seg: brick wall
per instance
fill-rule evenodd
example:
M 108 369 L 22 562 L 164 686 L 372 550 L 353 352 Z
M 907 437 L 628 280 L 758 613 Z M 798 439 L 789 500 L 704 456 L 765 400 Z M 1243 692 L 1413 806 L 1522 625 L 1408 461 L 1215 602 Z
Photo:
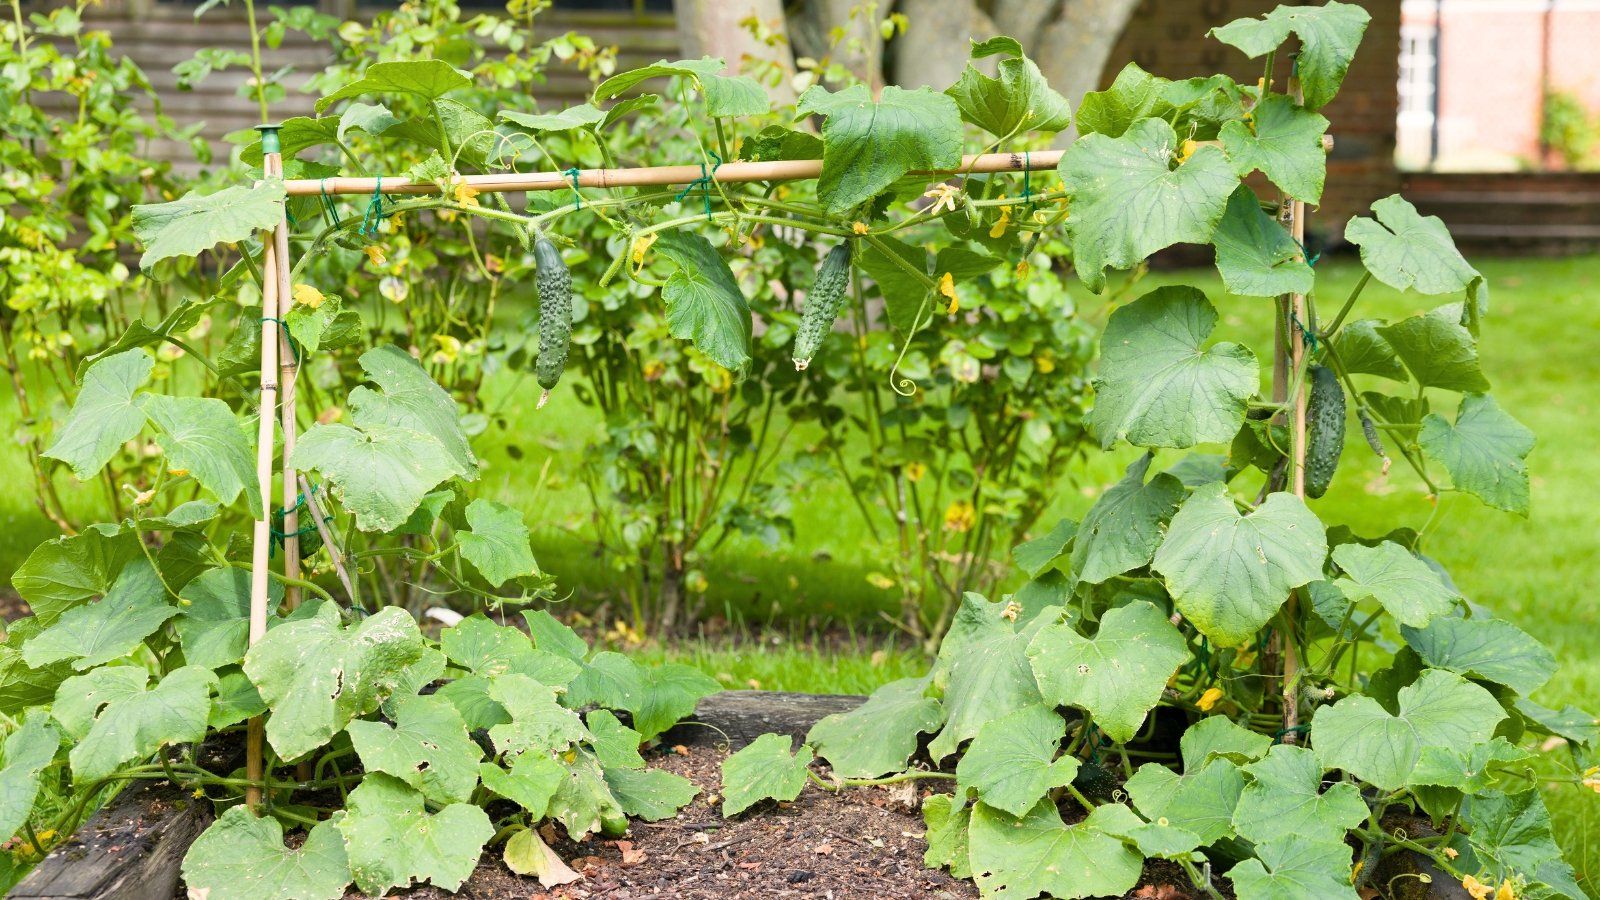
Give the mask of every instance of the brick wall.
M 1328 183 L 1321 206 L 1310 219 L 1310 228 L 1319 235 L 1338 235 L 1351 215 L 1365 211 L 1372 201 L 1399 190 L 1399 177 L 1394 164 L 1396 128 L 1400 0 L 1361 0 L 1372 19 L 1354 63 L 1336 100 L 1322 111 L 1331 121 L 1335 145 L 1329 160 Z M 1248 61 L 1240 52 L 1206 36 L 1208 29 L 1240 17 L 1261 15 L 1278 5 L 1276 0 L 1143 0 L 1107 64 L 1107 84 L 1130 59 L 1154 74 L 1178 79 L 1223 71 L 1241 82 L 1253 83 L 1260 75 L 1260 61 Z M 1282 91 L 1288 75 L 1288 59 L 1279 59 L 1276 85 Z

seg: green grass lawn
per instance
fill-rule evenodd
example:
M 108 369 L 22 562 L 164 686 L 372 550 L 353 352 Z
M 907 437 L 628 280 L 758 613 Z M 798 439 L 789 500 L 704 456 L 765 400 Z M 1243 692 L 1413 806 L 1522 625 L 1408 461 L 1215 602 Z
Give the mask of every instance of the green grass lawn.
M 1600 712 L 1600 538 L 1600 425 L 1600 256 L 1568 260 L 1499 260 L 1481 264 L 1493 287 L 1492 313 L 1483 328 L 1482 355 L 1497 398 L 1540 437 L 1531 459 L 1534 513 L 1526 520 L 1489 509 L 1469 497 L 1449 494 L 1447 516 L 1430 537 L 1426 550 L 1448 567 L 1465 595 L 1521 626 L 1553 648 L 1564 668 L 1534 699 L 1551 706 L 1573 703 Z M 837 485 L 817 485 L 797 510 L 795 545 L 773 553 L 749 542 L 731 541 L 705 566 L 710 578 L 707 611 L 725 616 L 750 637 L 733 647 L 709 637 L 646 652 L 693 661 L 731 687 L 859 692 L 921 668 L 921 660 L 871 632 L 892 598 L 866 580 L 883 565 L 848 499 Z M 477 493 L 518 505 L 528 516 L 541 562 L 583 602 L 603 595 L 611 575 L 598 570 L 585 538 L 590 500 L 576 477 L 576 459 L 600 423 L 563 390 L 546 410 L 534 413 L 527 385 L 500 384 L 501 395 L 520 397 L 512 418 L 524 459 L 511 460 L 493 432 L 478 441 L 489 465 Z M 1324 519 L 1375 535 L 1398 525 L 1421 526 L 1430 509 L 1418 482 L 1402 462 L 1384 479 L 1353 425 L 1350 446 L 1332 492 L 1312 505 Z M 10 441 L 0 448 L 0 468 L 13 488 L 0 497 L 0 525 L 8 536 L 0 550 L 0 569 L 7 575 L 35 543 L 53 533 L 31 505 L 21 448 Z M 1548 793 L 1559 836 L 1581 874 L 1600 875 L 1600 843 L 1589 835 L 1600 823 L 1600 796 L 1570 786 Z M 1165 273 L 1151 282 L 1190 281 L 1211 290 L 1223 317 L 1215 338 L 1268 347 L 1270 303 L 1222 296 L 1214 272 Z M 1054 515 L 1078 516 L 1116 478 L 1129 455 L 1111 453 L 1061 486 Z M 1357 315 L 1394 318 L 1425 310 L 1430 298 L 1405 296 L 1374 284 L 1365 294 Z M 1360 275 L 1357 266 L 1334 260 L 1319 269 L 1321 305 L 1330 315 Z M 810 629 L 825 625 L 857 628 L 863 634 L 837 649 L 815 652 L 804 649 Z M 15 426 L 15 413 L 8 402 L 0 411 L 0 425 Z M 1174 464 L 1182 455 L 1168 451 L 1156 465 Z M 1095 300 L 1078 290 L 1079 302 L 1087 309 Z

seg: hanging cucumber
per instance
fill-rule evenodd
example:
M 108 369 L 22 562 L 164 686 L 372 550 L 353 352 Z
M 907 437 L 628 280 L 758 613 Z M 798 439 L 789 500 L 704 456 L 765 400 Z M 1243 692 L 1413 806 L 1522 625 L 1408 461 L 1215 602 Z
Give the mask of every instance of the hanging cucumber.
M 539 407 L 543 406 L 562 375 L 567 360 L 572 318 L 572 279 L 558 249 L 542 232 L 535 241 L 536 284 L 540 306 L 539 329 L 539 352 L 537 360 L 537 380 L 544 390 L 538 402 Z
M 1369 446 L 1382 461 L 1382 474 L 1387 475 L 1390 469 L 1391 461 L 1385 450 L 1379 434 L 1377 426 L 1365 409 L 1358 405 L 1357 414 L 1366 440 Z
M 801 321 L 795 337 L 793 359 L 796 370 L 805 370 L 825 337 L 831 331 L 850 281 L 851 243 L 847 241 L 832 248 L 817 271 L 816 278 L 803 303 Z
M 1305 479 L 1306 495 L 1312 498 L 1320 498 L 1326 492 L 1336 471 L 1344 442 L 1346 411 L 1346 399 L 1336 373 L 1328 367 L 1312 365 L 1309 370 L 1310 385 L 1307 409 L 1307 435 Z

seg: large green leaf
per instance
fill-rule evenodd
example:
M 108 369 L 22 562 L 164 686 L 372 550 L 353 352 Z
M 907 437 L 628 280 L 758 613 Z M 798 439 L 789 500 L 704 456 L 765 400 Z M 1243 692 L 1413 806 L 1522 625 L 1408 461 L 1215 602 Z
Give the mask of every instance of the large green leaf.
M 1180 738 L 1180 751 L 1186 766 L 1195 767 L 1202 765 L 1213 756 L 1225 757 L 1241 765 L 1263 758 L 1273 745 L 1273 738 L 1251 731 L 1222 715 L 1211 715 L 1190 726 Z
M 1278 48 L 1292 31 L 1300 40 L 1300 47 L 1295 59 L 1297 72 L 1303 88 L 1306 107 L 1313 110 L 1322 108 L 1337 94 L 1370 20 L 1370 15 L 1358 5 L 1334 1 L 1321 6 L 1279 6 L 1261 18 L 1241 18 L 1210 31 L 1211 36 L 1242 51 L 1251 58 L 1257 58 Z
M 134 205 L 132 209 L 131 224 L 136 236 L 146 246 L 139 265 L 147 271 L 165 259 L 196 256 L 222 243 L 238 243 L 254 237 L 259 232 L 273 229 L 284 220 L 286 193 L 284 183 L 278 179 L 267 179 L 250 186 L 232 186 L 207 195 L 191 192 L 177 200 L 159 204 Z
M 136 436 L 145 424 L 145 414 L 133 395 L 147 383 L 154 365 L 154 359 L 141 349 L 132 349 L 101 359 L 85 371 L 81 390 L 51 444 L 42 455 L 66 462 L 80 480 L 85 480 L 97 474 L 124 443 Z
M 367 95 L 397 93 L 415 96 L 425 101 L 433 101 L 454 90 L 468 86 L 473 82 L 470 75 L 437 58 L 375 63 L 367 67 L 360 77 L 318 100 L 315 106 L 317 112 L 321 113 L 338 101 Z
M 1279 223 L 1261 209 L 1257 197 L 1250 188 L 1240 185 L 1229 199 L 1226 212 L 1212 237 L 1216 250 L 1216 266 L 1230 292 L 1244 296 L 1266 297 L 1289 293 L 1309 293 L 1314 285 L 1314 274 L 1304 257 L 1304 251 Z
M 64 680 L 56 692 L 50 710 L 52 716 L 61 726 L 66 735 L 74 740 L 81 740 L 93 727 L 95 718 L 101 709 L 112 702 L 133 698 L 145 692 L 150 674 L 140 666 L 117 665 L 98 668 Z
M 1399 290 L 1414 289 L 1425 294 L 1446 294 L 1465 290 L 1474 304 L 1483 281 L 1481 274 L 1462 257 L 1442 220 L 1436 216 L 1421 216 L 1410 202 L 1398 195 L 1390 195 L 1371 204 L 1376 218 L 1352 217 L 1345 229 L 1346 239 L 1360 247 L 1363 264 L 1380 281 Z
M 147 560 L 139 559 L 128 563 L 104 597 L 98 601 L 70 609 L 47 628 L 27 641 L 22 650 L 23 659 L 30 667 L 37 668 L 61 661 L 72 661 L 75 668 L 82 671 L 129 654 L 170 618 L 178 614 L 178 609 L 167 602 L 166 591 L 156 571 Z
M 622 769 L 604 768 L 605 782 L 624 813 L 651 822 L 672 818 L 699 794 L 699 789 L 687 778 L 659 769 Z
M 1070 705 L 1084 709 L 1111 739 L 1121 742 L 1130 741 L 1150 710 L 1156 705 L 1169 678 L 1190 655 L 1182 635 L 1156 606 L 1141 600 L 1105 612 L 1094 639 L 1083 637 L 1070 623 L 1062 622 L 1043 626 L 1026 650 L 1041 693 L 1050 705 Z
M 1454 425 L 1435 413 L 1424 417 L 1418 440 L 1424 453 L 1441 464 L 1449 473 L 1456 489 L 1472 493 L 1491 506 L 1526 516 L 1529 511 L 1529 478 L 1525 461 L 1535 442 L 1534 434 L 1505 411 L 1488 394 L 1469 394 L 1463 398 Z
M 1512 745 L 1501 736 L 1490 741 L 1461 748 L 1428 747 L 1423 750 L 1417 765 L 1408 778 L 1409 785 L 1447 788 L 1466 794 L 1481 794 L 1508 784 L 1515 790 L 1524 788 L 1535 781 L 1537 776 L 1532 764 L 1535 758 L 1532 753 Z
M 491 679 L 509 673 L 525 675 L 550 688 L 562 688 L 569 684 L 581 671 L 580 665 L 565 657 L 535 649 L 528 636 L 516 628 L 496 624 L 481 614 L 474 614 L 456 625 L 446 629 L 440 635 L 440 647 L 451 662 L 478 675 Z
M 454 892 L 473 872 L 484 844 L 494 835 L 494 826 L 481 808 L 465 803 L 453 803 L 432 814 L 425 812 L 423 795 L 400 780 L 381 773 L 368 775 L 348 797 L 346 814 L 336 825 L 343 834 L 353 879 L 363 892 L 372 896 L 386 895 L 391 888 L 403 888 L 417 882 L 428 882 L 446 892 Z
M 393 691 L 409 665 L 421 658 L 424 644 L 415 620 L 402 608 L 388 607 L 350 627 L 341 627 L 336 605 L 322 604 L 313 618 L 286 623 L 270 631 L 246 653 L 244 668 L 273 712 L 266 725 L 266 737 L 282 759 L 294 760 L 328 742 L 353 719 L 373 711 Z
M 1072 542 L 1071 571 L 1080 581 L 1096 584 L 1149 563 L 1161 541 L 1163 524 L 1176 510 L 1184 492 L 1182 483 L 1169 473 L 1158 473 L 1146 483 L 1145 478 L 1154 455 L 1147 453 L 1129 465 L 1124 478 L 1104 493 L 1087 512 Z
M 505 768 L 490 762 L 482 763 L 479 768 L 479 775 L 485 788 L 523 807 L 535 821 L 545 818 L 551 800 L 567 778 L 567 770 L 551 756 L 537 753 L 525 753 L 518 756 Z
M 1504 620 L 1489 618 L 1463 618 L 1443 616 L 1434 619 L 1424 628 L 1402 628 L 1403 637 L 1427 665 L 1451 671 L 1461 675 L 1505 685 L 1522 695 L 1530 695 L 1548 682 L 1559 667 L 1549 649 L 1524 631 Z
M 282 156 L 286 163 L 292 160 L 305 150 L 329 144 L 341 138 L 340 129 L 341 118 L 297 116 L 279 121 L 279 145 Z M 241 147 L 239 154 L 240 161 L 253 169 L 261 166 L 264 159 L 261 135 L 253 131 L 247 132 L 250 142 Z
M 317 424 L 300 437 L 291 461 L 298 470 L 321 472 L 344 507 L 354 514 L 358 527 L 366 531 L 389 532 L 404 525 L 428 493 L 443 481 L 464 473 L 443 444 L 429 434 L 402 427 L 374 425 L 359 430 L 342 424 Z
M 41 786 L 39 775 L 52 761 L 61 744 L 61 735 L 43 712 L 32 715 L 6 737 L 0 752 L 0 841 L 8 841 L 27 820 L 32 811 Z
M 76 535 L 55 538 L 37 545 L 12 575 L 12 584 L 20 597 L 28 602 L 40 625 L 51 623 L 64 612 L 90 598 L 105 594 L 130 562 L 144 557 L 136 535 L 112 526 L 98 525 L 89 527 Z
M 1461 303 L 1451 303 L 1422 314 L 1376 329 L 1422 386 L 1463 392 L 1488 390 L 1489 384 L 1480 367 L 1475 340 L 1467 328 L 1461 325 Z
M 369 429 L 382 425 L 399 427 L 430 434 L 445 448 L 458 471 L 454 473 L 471 480 L 477 476 L 478 464 L 460 424 L 460 416 L 456 403 L 449 393 L 432 380 L 420 363 L 402 349 L 391 345 L 371 348 L 360 356 L 359 363 L 367 378 L 379 387 L 379 392 L 363 386 L 353 389 L 349 396 L 352 420 L 358 428 Z
M 106 777 L 125 765 L 146 758 L 165 745 L 200 741 L 207 732 L 212 690 L 218 682 L 212 671 L 199 666 L 185 666 L 165 675 L 153 689 L 145 690 L 145 673 L 138 669 L 138 680 L 126 679 L 115 694 L 98 690 L 106 683 L 90 676 L 78 676 L 63 683 L 57 697 L 72 698 L 70 721 L 81 723 L 83 713 L 95 715 L 91 725 L 69 754 L 75 784 L 87 784 Z M 70 733 L 75 728 L 64 719 L 62 724 Z
M 243 492 L 252 515 L 259 519 L 262 513 L 260 496 L 256 490 L 254 451 L 232 409 L 221 399 L 147 394 L 140 398 L 140 407 L 163 435 L 159 438 L 169 469 L 186 471 L 203 487 L 225 504 L 230 504 Z
M 697 60 L 659 61 L 654 64 L 614 75 L 597 85 L 591 98 L 596 105 L 628 92 L 641 83 L 654 78 L 677 76 L 684 77 L 699 88 L 705 97 L 708 115 L 714 117 L 754 116 L 769 112 L 770 99 L 765 89 L 752 78 L 745 76 L 729 76 L 720 74 L 726 67 L 724 60 L 707 56 Z
M 250 570 L 241 567 L 229 566 L 210 569 L 191 580 L 180 592 L 180 598 L 188 604 L 180 610 L 175 626 L 187 662 L 215 669 L 241 661 L 248 646 L 251 588 Z M 273 581 L 268 583 L 268 611 L 276 610 L 283 599 L 284 589 L 280 583 Z M 269 627 L 280 621 L 276 615 L 269 615 Z M 300 607 L 312 611 L 309 605 Z
M 584 720 L 590 732 L 589 745 L 604 769 L 642 769 L 647 766 L 639 750 L 642 743 L 641 734 L 625 725 L 611 712 L 603 709 L 596 709 L 588 712 Z
M 501 110 L 498 114 L 499 119 L 536 133 L 569 131 L 575 129 L 591 127 L 603 121 L 606 114 L 591 104 L 585 103 L 555 113 L 547 114 L 535 114 L 509 110 Z
M 976 790 L 980 802 L 1015 816 L 1023 816 L 1052 789 L 1071 784 L 1079 769 L 1079 761 L 1075 756 L 1061 754 L 1061 743 L 1067 724 L 1054 708 L 1035 704 L 986 723 L 964 753 L 957 767 L 957 793 L 964 798 L 968 790 Z
M 266 707 L 254 685 L 239 666 L 233 665 L 217 670 L 219 680 L 208 721 L 209 726 L 213 729 L 225 728 L 265 713 Z
M 1161 574 L 1178 610 L 1202 633 L 1219 646 L 1236 647 L 1252 639 L 1286 601 L 1290 590 L 1321 578 L 1328 547 L 1323 526 L 1302 500 L 1289 493 L 1275 492 L 1250 514 L 1240 515 L 1224 484 L 1215 483 L 1197 488 L 1174 517 L 1152 563 L 1155 571 Z
M 456 532 L 462 554 L 490 584 L 497 588 L 512 578 L 536 574 L 538 570 L 529 542 L 529 531 L 520 513 L 511 507 L 485 498 L 477 498 L 467 505 L 465 516 L 470 530 Z
M 891 327 L 898 335 L 908 335 L 928 323 L 927 304 L 930 292 L 927 282 L 916 276 L 916 272 L 926 273 L 929 265 L 928 254 L 924 248 L 910 244 L 888 235 L 877 237 L 871 244 L 863 244 L 857 256 L 858 266 L 877 286 L 883 298 L 886 316 Z
M 886 87 L 875 102 L 867 86 L 859 83 L 836 93 L 820 85 L 809 88 L 799 99 L 796 114 L 825 116 L 823 166 L 816 190 L 831 215 L 842 215 L 873 197 L 912 171 L 951 170 L 961 162 L 962 125 L 958 105 L 952 98 L 925 88 L 909 90 L 894 86 Z
M 1077 129 L 1082 135 L 1097 133 L 1113 138 L 1121 137 L 1135 121 L 1152 116 L 1161 116 L 1172 111 L 1164 96 L 1164 90 L 1171 84 L 1170 80 L 1149 74 L 1136 63 L 1130 61 L 1118 74 L 1107 90 L 1087 92 L 1080 103 L 1077 118 Z
M 1575 706 L 1568 705 L 1559 710 L 1548 708 L 1520 696 L 1514 702 L 1514 709 L 1532 725 L 1543 731 L 1560 736 L 1577 745 L 1591 747 L 1600 746 L 1600 718 Z
M 1056 563 L 1073 542 L 1079 526 L 1077 522 L 1063 518 L 1048 533 L 1020 544 L 1013 548 L 1011 555 L 1014 563 L 1031 578 L 1036 577 Z
M 286 900 L 340 900 L 352 876 L 342 834 L 336 820 L 323 821 L 310 829 L 302 845 L 292 850 L 284 845 L 282 825 L 272 815 L 258 817 L 242 805 L 230 807 L 193 842 L 183 860 L 182 871 L 185 885 L 194 894 L 214 900 L 257 900 L 268 897 Z
M 936 761 L 944 759 L 965 741 L 976 736 L 984 724 L 1016 710 L 1043 702 L 1027 654 L 1031 632 L 1018 632 L 1006 614 L 1007 604 L 990 602 L 975 594 L 966 594 L 940 652 L 934 675 L 935 684 L 942 687 L 947 723 L 929 744 L 929 753 Z
M 588 652 L 588 645 L 573 629 L 558 620 L 546 610 L 524 610 L 522 615 L 528 626 L 529 632 L 536 648 L 582 663 Z
M 1232 882 L 1239 900 L 1356 900 L 1357 894 L 1350 880 L 1352 863 L 1350 849 L 1341 841 L 1328 842 L 1286 831 L 1278 840 L 1256 847 L 1257 858 L 1246 859 L 1228 871 L 1225 876 Z
M 1182 163 L 1177 163 L 1178 139 L 1170 123 L 1154 118 L 1137 121 L 1121 138 L 1089 133 L 1075 142 L 1063 153 L 1059 167 L 1072 211 L 1066 223 L 1072 242 L 1074 267 L 1088 288 L 1097 292 L 1103 289 L 1105 268 L 1129 269 L 1156 252 L 1177 243 L 1208 243 L 1239 181 L 1230 162 L 1221 149 L 1203 145 Z
M 1198 845 L 1208 845 L 1233 835 L 1233 815 L 1245 785 L 1245 779 L 1238 766 L 1229 758 L 1217 755 L 1202 763 L 1185 753 L 1185 771 L 1181 775 L 1158 763 L 1145 763 L 1126 783 L 1126 790 L 1141 813 L 1150 821 L 1181 829 L 1195 835 Z
M 599 829 L 606 823 L 622 818 L 624 813 L 605 779 L 603 770 L 594 755 L 580 747 L 563 756 L 564 774 L 557 792 L 550 802 L 549 817 L 562 824 L 571 840 L 582 841 L 590 833 Z
M 667 320 L 671 335 L 682 340 L 691 340 L 698 349 L 724 368 L 741 371 L 749 363 L 752 328 L 751 313 L 743 293 L 728 267 L 708 240 L 697 234 L 685 231 L 662 232 L 654 248 L 677 266 L 661 292 L 667 307 Z
M 1385 541 L 1374 547 L 1353 543 L 1342 544 L 1333 550 L 1333 560 L 1346 575 L 1335 583 L 1350 601 L 1357 602 L 1369 598 L 1374 599 L 1403 625 L 1420 627 L 1437 617 L 1449 613 L 1461 598 L 1458 592 L 1443 581 L 1437 571 L 1393 541 Z
M 791 801 L 797 798 L 808 780 L 808 766 L 812 756 L 810 747 L 802 745 L 797 754 L 793 749 L 792 738 L 786 735 L 764 734 L 747 746 L 725 759 L 721 766 L 723 799 L 721 810 L 724 817 L 735 815 L 766 799 Z
M 951 794 L 931 794 L 924 799 L 922 809 L 926 830 L 927 849 L 924 854 L 924 864 L 930 868 L 948 868 L 955 878 L 971 878 L 969 837 L 972 809 L 970 805 L 956 805 Z
M 1070 124 L 1070 110 L 1066 98 L 1050 88 L 1036 64 L 1026 57 L 1016 39 L 1002 36 L 972 43 L 971 56 L 974 60 L 997 56 L 1004 57 L 997 64 L 997 77 L 991 77 L 968 63 L 957 82 L 943 92 L 954 99 L 964 120 L 1003 139 L 1028 131 L 1047 132 L 1063 132 Z
M 1251 779 L 1241 795 L 1233 816 L 1234 827 L 1240 836 L 1258 844 L 1264 844 L 1292 834 L 1330 843 L 1341 843 L 1347 831 L 1363 823 L 1370 813 L 1356 784 L 1339 782 L 1322 791 L 1323 771 L 1313 751 L 1298 747 L 1279 745 L 1272 748 L 1265 758 L 1244 766 L 1244 771 Z
M 1399 715 L 1392 715 L 1369 696 L 1352 695 L 1318 711 L 1312 723 L 1311 742 L 1324 767 L 1339 768 L 1388 792 L 1402 787 L 1426 747 L 1465 747 L 1489 739 L 1506 712 L 1487 690 L 1446 671 L 1429 669 L 1412 684 L 1399 690 Z
M 904 678 L 879 687 L 862 705 L 848 712 L 832 714 L 818 721 L 807 734 L 807 743 L 813 747 L 817 756 L 827 761 L 836 775 L 847 778 L 873 778 L 903 770 L 919 744 L 921 734 L 935 732 L 944 722 L 943 708 L 938 700 L 925 696 L 928 678 Z
M 532 751 L 539 754 L 548 755 L 565 751 L 575 743 L 591 737 L 577 713 L 558 705 L 555 690 L 525 675 L 512 673 L 493 678 L 488 695 L 504 707 L 511 719 L 509 723 L 495 726 L 488 731 L 496 751 L 509 758 Z
M 643 668 L 642 693 L 636 706 L 629 711 L 633 714 L 633 726 L 645 740 L 651 740 L 694 712 L 700 699 L 722 691 L 717 681 L 696 668 L 684 664 L 670 663 Z
M 408 696 L 396 700 L 392 727 L 375 721 L 352 721 L 346 728 L 366 772 L 382 772 L 395 777 L 420 790 L 429 801 L 440 805 L 470 800 L 478 781 L 478 765 L 484 753 L 469 736 L 461 716 L 447 699 L 436 696 Z
M 1268 93 L 1254 108 L 1251 122 L 1231 121 L 1223 125 L 1219 135 L 1240 176 L 1259 169 L 1289 197 L 1314 204 L 1320 200 L 1325 180 L 1326 156 L 1322 141 L 1330 123 L 1324 116 L 1296 105 L 1288 96 Z
M 1407 370 L 1398 357 L 1394 348 L 1379 332 L 1382 323 L 1373 319 L 1362 319 L 1346 323 L 1340 328 L 1333 342 L 1334 351 L 1347 372 L 1354 374 L 1372 374 L 1403 383 L 1408 380 Z
M 1105 449 L 1124 439 L 1137 446 L 1184 448 L 1200 443 L 1230 441 L 1242 423 L 1248 399 L 1259 390 L 1261 373 L 1251 350 L 1237 343 L 1221 343 L 1202 349 L 1218 318 L 1216 310 L 1198 288 L 1166 285 L 1111 313 L 1102 338 L 1100 371 L 1094 382 L 1097 397 L 1088 422 Z
M 1485 871 L 1480 876 L 1485 883 L 1493 884 L 1508 879 L 1542 883 L 1569 900 L 1582 900 L 1586 895 L 1584 888 L 1577 884 L 1571 868 L 1563 859 L 1561 850 L 1554 840 L 1551 818 L 1540 791 L 1528 790 L 1513 794 L 1492 793 L 1481 797 L 1467 797 L 1461 807 L 1460 821 L 1468 833 L 1465 840 L 1458 836 L 1452 843 L 1459 849 L 1468 849 Z M 1538 890 L 1529 892 L 1528 896 L 1550 896 Z
M 1113 804 L 1097 807 L 1083 822 L 1065 826 L 1053 801 L 1045 800 L 1019 818 L 979 803 L 972 813 L 970 835 L 971 868 L 981 892 L 987 897 L 1024 899 L 1046 894 L 1059 900 L 1105 896 L 1120 896 L 1134 888 L 1143 869 L 1143 858 L 1113 833 L 1137 826 L 1138 818 L 1125 806 Z

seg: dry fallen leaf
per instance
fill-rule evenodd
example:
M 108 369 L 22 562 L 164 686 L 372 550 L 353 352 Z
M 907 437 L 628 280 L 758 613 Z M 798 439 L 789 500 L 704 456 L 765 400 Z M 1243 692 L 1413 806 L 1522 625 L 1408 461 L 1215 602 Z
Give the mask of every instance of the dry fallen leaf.
M 647 854 L 641 850 L 636 850 L 632 842 L 619 840 L 614 843 L 621 855 L 621 864 L 625 867 L 636 865 L 643 862 L 647 858 Z
M 830 844 L 824 843 L 813 848 L 813 852 L 818 855 L 829 855 L 833 852 L 833 848 Z

